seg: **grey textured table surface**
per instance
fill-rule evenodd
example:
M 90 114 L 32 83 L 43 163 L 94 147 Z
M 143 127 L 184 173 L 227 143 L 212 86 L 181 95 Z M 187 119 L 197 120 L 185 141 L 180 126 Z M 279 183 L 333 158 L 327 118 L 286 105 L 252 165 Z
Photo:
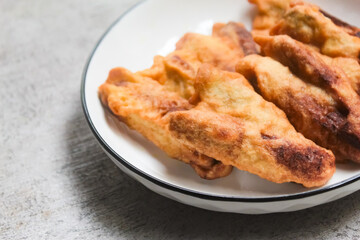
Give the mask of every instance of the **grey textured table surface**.
M 138 1 L 130 0 L 115 1 L 111 0 L 76 0 L 53 1 L 43 0 L 0 0 L 0 151 L 0 238 L 5 239 L 233 239 L 241 238 L 258 239 L 360 239 L 360 191 L 338 201 L 298 212 L 253 216 L 237 214 L 211 212 L 184 205 L 155 194 L 121 172 L 103 153 L 89 129 L 83 116 L 79 93 L 81 74 L 88 56 L 97 41 L 106 28 L 121 14 Z

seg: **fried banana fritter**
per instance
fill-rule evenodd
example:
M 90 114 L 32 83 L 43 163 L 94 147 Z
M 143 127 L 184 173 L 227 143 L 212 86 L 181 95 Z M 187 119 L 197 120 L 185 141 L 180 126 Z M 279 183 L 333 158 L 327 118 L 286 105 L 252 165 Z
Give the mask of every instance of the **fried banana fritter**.
M 209 65 L 203 64 L 198 72 L 195 87 L 198 98 L 198 106 L 188 111 L 179 111 L 170 113 L 170 132 L 188 147 L 196 149 L 201 153 L 219 160 L 225 164 L 234 166 L 242 170 L 248 171 L 268 180 L 279 183 L 288 182 L 296 182 L 308 187 L 320 186 L 326 183 L 334 173 L 335 169 L 334 157 L 331 152 L 318 146 L 296 131 L 287 119 L 284 113 L 273 104 L 264 100 L 261 96 L 256 93 L 246 79 L 240 74 L 222 71 Z
M 257 52 L 257 47 L 250 34 L 241 23 L 230 22 L 227 24 L 218 23 L 214 25 L 213 32 L 213 36 L 209 36 L 193 33 L 187 33 L 180 39 L 176 45 L 176 50 L 165 57 L 155 56 L 153 66 L 149 69 L 139 72 L 139 74 L 149 77 L 158 81 L 169 90 L 177 92 L 184 98 L 189 99 L 194 93 L 194 83 L 197 71 L 202 63 L 207 63 L 227 71 L 235 71 L 235 65 L 243 56 Z
M 236 63 L 244 57 L 258 52 L 258 47 L 242 24 L 231 22 L 227 24 L 214 24 L 212 37 L 193 33 L 185 34 L 176 45 L 176 50 L 165 57 L 156 56 L 152 67 L 134 74 L 123 68 L 116 68 L 111 71 L 107 80 L 99 89 L 101 100 L 110 110 L 131 128 L 136 130 L 172 157 L 190 164 L 201 177 L 208 179 L 220 178 L 231 173 L 232 166 L 251 172 L 276 183 L 289 182 L 296 182 L 308 187 L 321 186 L 329 180 L 335 171 L 335 158 L 331 151 L 322 148 L 296 131 L 287 119 L 285 114 L 273 104 L 264 100 L 242 75 L 234 72 Z M 328 100 L 346 107 L 354 103 L 350 101 L 341 102 L 341 96 L 335 100 L 327 94 Z M 335 97 L 339 95 L 334 86 L 328 85 Z M 349 69 L 338 70 L 344 75 L 345 70 L 352 73 Z M 332 60 L 333 65 L 339 64 Z M 351 112 L 349 107 L 349 116 L 352 116 Z
M 288 9 L 282 19 L 270 30 L 270 34 L 273 35 L 285 34 L 290 36 L 295 39 L 307 44 L 310 44 L 318 47 L 323 54 L 333 57 L 349 57 L 359 59 L 360 53 L 360 38 L 349 34 L 348 31 L 343 28 L 338 26 L 329 18 L 324 16 L 324 15 L 318 7 L 314 5 L 303 3 L 295 3 Z
M 194 82 L 197 70 L 202 63 L 206 62 L 225 70 L 234 71 L 236 62 L 245 55 L 256 51 L 256 45 L 251 36 L 246 30 L 242 24 L 231 22 L 227 24 L 218 23 L 214 27 L 214 36 L 208 36 L 192 33 L 185 34 L 177 43 L 176 50 L 165 57 L 156 56 L 152 67 L 134 74 L 122 68 L 114 69 L 110 74 L 106 84 L 100 87 L 100 94 L 105 104 L 130 127 L 138 131 L 172 157 L 179 159 L 190 164 L 202 178 L 212 179 L 228 175 L 233 167 L 225 165 L 220 162 L 199 153 L 194 149 L 189 149 L 170 136 L 166 138 L 165 135 L 169 135 L 167 128 L 168 124 L 167 107 L 174 103 L 177 106 L 190 105 L 183 97 L 187 99 L 194 95 Z M 168 111 L 176 111 L 180 108 L 173 108 Z M 127 102 L 133 99 L 132 106 Z M 127 109 L 121 111 L 117 109 Z
M 357 136 L 353 141 L 360 146 L 360 98 L 352 87 L 350 81 L 344 72 L 325 63 L 319 55 L 305 45 L 285 35 L 278 35 L 280 36 L 269 37 L 261 36 L 254 38 L 261 46 L 264 53 L 269 56 L 275 59 L 284 65 L 289 67 L 294 74 L 305 80 L 325 89 L 330 96 L 338 103 L 340 112 L 343 112 L 347 117 L 348 122 L 345 127 L 347 132 L 351 135 Z
M 323 62 L 317 54 L 286 36 L 256 38 L 266 54 L 281 62 L 280 63 L 270 58 L 253 55 L 242 59 L 237 66 L 237 71 L 250 80 L 257 90 L 267 100 L 273 102 L 286 113 L 290 121 L 298 131 L 321 146 L 332 150 L 339 161 L 351 159 L 356 162 L 360 162 L 359 105 L 359 97 L 351 87 L 346 76 L 339 71 L 334 70 L 334 67 Z
M 164 151 L 171 157 L 181 160 L 191 165 L 201 178 L 212 179 L 226 176 L 231 173 L 232 167 L 225 165 L 214 159 L 199 153 L 197 150 L 186 146 L 182 144 L 170 134 L 168 127 L 169 123 L 169 113 L 182 110 L 187 110 L 194 107 L 176 93 L 166 91 L 164 87 L 157 82 L 153 80 L 131 72 L 123 68 L 116 68 L 110 71 L 107 81 L 99 89 L 99 93 L 103 104 L 109 108 L 120 120 L 124 122 L 131 128 L 136 130 Z

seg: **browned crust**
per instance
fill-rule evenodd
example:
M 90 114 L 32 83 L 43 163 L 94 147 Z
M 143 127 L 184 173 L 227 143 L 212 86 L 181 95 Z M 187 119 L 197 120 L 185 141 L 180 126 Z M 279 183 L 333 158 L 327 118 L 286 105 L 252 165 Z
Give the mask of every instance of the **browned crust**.
M 359 60 L 360 54 L 360 39 L 357 37 L 350 34 L 348 29 L 337 25 L 330 18 L 326 17 L 316 5 L 300 2 L 301 3 L 294 2 L 279 22 L 275 25 L 274 25 L 270 31 L 270 35 L 275 35 L 286 34 L 297 40 L 307 44 L 310 44 L 317 47 L 322 53 L 331 57 L 350 57 Z
M 354 140 L 354 136 L 345 130 L 348 122 L 345 116 L 336 109 L 324 106 L 315 99 L 305 93 L 294 95 L 288 91 L 286 98 L 288 99 L 286 106 L 277 105 L 286 112 L 289 119 L 294 125 L 296 129 L 303 133 L 307 137 L 321 146 L 331 149 L 339 161 L 351 159 L 355 161 L 359 161 L 359 151 L 360 147 L 357 140 Z
M 324 184 L 333 173 L 335 168 L 332 154 L 314 144 L 310 145 L 292 144 L 277 138 L 266 138 L 258 145 L 253 145 L 260 155 L 254 156 L 249 159 L 245 142 L 251 141 L 248 136 L 244 127 L 244 120 L 239 118 L 235 118 L 228 115 L 208 111 L 194 110 L 175 112 L 170 115 L 170 131 L 175 136 L 183 143 L 190 147 L 196 148 L 201 153 L 220 159 L 223 163 L 232 165 L 242 170 L 245 170 L 258 175 L 263 178 L 276 182 L 283 182 L 292 181 L 300 183 L 308 187 L 316 186 Z M 258 161 L 264 161 L 264 165 L 265 171 L 260 167 L 253 166 L 249 163 L 254 163 L 259 164 Z M 276 174 L 272 174 L 273 169 L 276 169 Z M 260 158 L 254 161 L 251 158 Z
M 230 164 L 240 169 L 248 171 L 275 182 L 284 182 L 293 181 L 307 186 L 323 185 L 334 170 L 334 157 L 331 152 L 323 149 L 296 132 L 292 125 L 287 120 L 285 114 L 271 103 L 267 102 L 258 95 L 242 75 L 235 73 L 222 71 L 204 63 L 200 68 L 197 75 L 195 87 L 199 103 L 196 108 L 186 112 L 177 112 L 171 115 L 170 124 L 175 124 L 171 128 L 184 143 L 194 147 L 204 154 L 220 160 L 226 164 Z M 297 152 L 290 148 L 288 155 L 296 155 L 309 154 L 305 149 L 312 148 L 317 155 L 316 148 L 323 156 L 313 157 L 317 159 L 324 157 L 323 167 L 320 174 L 310 176 L 305 174 L 274 153 L 275 149 L 288 146 L 297 146 Z
M 325 92 L 317 92 L 318 87 L 306 83 L 290 73 L 286 67 L 268 57 L 254 56 L 250 56 L 245 58 L 237 65 L 237 70 L 250 80 L 251 78 L 251 83 L 256 85 L 258 91 L 265 99 L 274 103 L 286 113 L 289 120 L 299 132 L 319 145 L 332 150 L 338 161 L 349 160 L 360 162 L 360 150 L 356 135 L 347 129 L 349 122 L 346 115 L 338 110 L 336 103 L 328 96 L 324 97 Z
M 360 29 L 355 26 L 351 25 L 336 17 L 321 9 L 320 8 L 320 12 L 326 17 L 330 19 L 336 25 L 340 27 L 348 33 L 353 36 L 360 37 Z
M 168 70 L 175 69 L 181 69 L 181 71 L 179 71 L 183 77 L 191 79 L 195 78 L 196 74 L 196 70 L 186 61 L 182 59 L 179 55 L 173 54 L 175 55 L 169 55 L 166 62 L 166 66 Z
M 301 78 L 327 90 L 328 92 L 339 105 L 339 111 L 345 114 L 347 118 L 347 123 L 342 126 L 341 131 L 346 139 L 350 140 L 356 146 L 360 146 L 360 100 L 359 95 L 355 92 L 345 74 L 328 65 L 314 52 L 303 44 L 285 35 L 278 35 L 280 36 L 268 37 L 258 37 L 255 39 L 261 46 L 265 54 L 277 60 L 281 63 L 290 68 L 290 70 Z
M 360 30 L 359 28 L 348 23 L 340 19 L 321 9 L 317 6 L 313 4 L 307 3 L 302 1 L 282 0 L 249 0 L 249 2 L 257 5 L 258 9 L 258 13 L 255 17 L 254 22 L 254 30 L 260 30 L 269 29 L 278 23 L 283 17 L 290 8 L 295 6 L 300 5 L 306 6 L 318 11 L 324 16 L 330 19 L 334 24 L 342 29 L 349 34 L 353 36 L 360 37 Z
M 232 150 L 234 147 L 241 147 L 244 131 L 244 127 L 241 120 L 227 115 L 195 110 L 190 112 L 186 111 L 177 112 L 172 114 L 171 113 L 169 129 L 178 137 L 184 137 L 189 142 L 199 147 L 199 151 L 204 152 L 204 148 L 212 148 L 216 145 L 218 149 L 225 150 L 225 153 L 235 158 L 237 157 Z M 231 145 L 227 144 L 231 141 Z M 215 151 L 217 150 L 213 149 L 211 150 Z
M 244 56 L 252 54 L 258 54 L 258 47 L 254 41 L 252 36 L 250 32 L 245 28 L 243 24 L 234 22 L 230 22 L 226 24 L 218 23 L 214 24 L 213 29 L 213 36 L 223 39 L 224 42 L 233 49 L 239 49 L 242 51 Z
M 311 147 L 304 148 L 291 144 L 273 148 L 272 149 L 276 156 L 277 162 L 285 166 L 291 170 L 294 175 L 303 177 L 306 176 L 306 178 L 312 181 L 320 180 L 320 175 L 324 172 L 324 168 L 329 167 L 328 164 L 332 167 L 336 166 L 334 162 L 325 162 L 330 156 L 330 154 L 320 149 Z

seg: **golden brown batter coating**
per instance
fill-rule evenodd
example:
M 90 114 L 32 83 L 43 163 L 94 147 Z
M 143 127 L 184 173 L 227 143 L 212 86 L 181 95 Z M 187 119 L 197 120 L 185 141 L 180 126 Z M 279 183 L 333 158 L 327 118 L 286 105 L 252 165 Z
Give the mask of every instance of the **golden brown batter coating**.
M 350 35 L 347 30 L 345 30 L 341 27 L 337 26 L 330 18 L 324 16 L 324 15 L 318 7 L 314 5 L 302 3 L 291 3 L 291 7 L 286 12 L 281 21 L 270 30 L 270 35 L 276 35 L 285 34 L 304 43 L 313 45 L 318 47 L 323 54 L 333 57 L 350 57 L 355 59 L 359 59 L 360 53 L 360 37 Z
M 360 95 L 360 65 L 358 61 L 352 58 L 348 58 L 340 57 L 332 58 L 325 55 L 323 55 L 319 53 L 318 55 L 323 59 L 323 61 L 332 66 L 333 69 L 343 71 L 347 77 L 353 89 Z
M 268 35 L 269 31 L 274 35 L 283 34 L 287 34 L 298 40 L 317 46 L 321 49 L 322 53 L 332 56 L 344 56 L 359 59 L 359 41 L 355 38 L 360 38 L 360 28 L 351 25 L 322 10 L 318 6 L 299 0 L 248 0 L 257 6 L 258 12 L 253 21 L 253 29 L 252 33 L 255 35 Z
M 178 111 L 170 114 L 170 131 L 183 143 L 189 147 L 194 148 L 206 155 L 218 159 L 224 163 L 232 165 L 242 170 L 248 171 L 268 180 L 279 183 L 286 182 L 296 182 L 308 187 L 320 186 L 326 183 L 335 171 L 334 157 L 331 152 L 320 147 L 297 132 L 287 119 L 284 113 L 273 104 L 264 100 L 261 96 L 256 93 L 244 77 L 240 74 L 222 71 L 204 63 L 199 70 L 196 81 L 195 87 L 199 102 L 196 108 L 186 111 Z
M 252 54 L 257 54 L 259 51 L 258 46 L 256 45 L 250 32 L 247 31 L 243 24 L 235 22 L 230 22 L 226 24 L 222 23 L 218 23 L 214 24 L 212 36 L 219 38 L 229 47 L 234 51 L 240 53 L 238 54 L 242 56 L 246 56 Z M 233 71 L 235 70 L 231 69 Z M 226 70 L 228 69 L 223 69 Z
M 207 63 L 227 71 L 235 71 L 235 66 L 238 61 L 247 54 L 251 54 L 257 52 L 257 47 L 250 34 L 241 23 L 230 22 L 227 24 L 218 23 L 214 25 L 213 32 L 213 36 L 209 36 L 193 33 L 187 33 L 180 39 L 176 45 L 176 50 L 165 57 L 157 56 L 154 59 L 154 65 L 149 69 L 139 72 L 139 74 L 149 77 L 158 81 L 165 86 L 168 90 L 177 92 L 184 98 L 189 99 L 194 93 L 194 83 L 197 71 L 202 63 Z
M 194 82 L 197 70 L 204 61 L 225 70 L 234 71 L 236 62 L 246 54 L 254 52 L 256 45 L 251 36 L 246 30 L 242 24 L 231 22 L 227 24 L 216 24 L 214 28 L 214 36 L 208 36 L 192 33 L 185 34 L 177 43 L 176 50 L 165 57 L 156 56 L 152 67 L 134 74 L 122 68 L 115 69 L 111 72 L 107 81 L 100 89 L 100 94 L 105 104 L 130 127 L 138 131 L 162 149 L 170 156 L 191 164 L 198 174 L 203 178 L 212 179 L 228 175 L 231 171 L 231 166 L 226 166 L 215 160 L 199 153 L 194 149 L 189 149 L 180 144 L 171 136 L 165 137 L 165 135 L 169 135 L 167 131 L 168 120 L 166 110 L 173 111 L 179 108 L 171 108 L 172 104 L 182 106 L 188 104 L 187 108 L 192 105 L 180 97 L 188 99 L 194 94 Z M 133 99 L 132 105 L 128 106 L 130 99 Z M 125 103 L 126 108 L 122 107 Z
M 194 94 L 194 80 L 196 76 L 197 70 L 203 61 L 217 66 L 222 69 L 234 71 L 236 62 L 244 56 L 239 52 L 234 51 L 224 43 L 221 39 L 194 33 L 187 33 L 179 40 L 176 46 L 176 50 L 165 57 L 156 56 L 154 60 L 154 64 L 150 69 L 140 72 L 141 75 L 148 76 L 157 80 L 167 88 L 168 90 L 178 92 L 183 97 L 187 99 Z M 156 70 L 161 70 L 160 73 Z
M 360 163 L 360 147 L 357 143 L 358 135 L 347 130 L 351 125 L 341 106 L 329 95 L 327 91 L 311 83 L 302 80 L 290 72 L 289 68 L 285 67 L 280 63 L 268 57 L 262 57 L 257 55 L 254 55 L 243 58 L 237 66 L 237 71 L 250 80 L 257 90 L 265 99 L 274 103 L 286 113 L 289 120 L 299 132 L 319 145 L 332 150 L 338 161 L 349 159 Z
M 257 6 L 258 12 L 254 19 L 253 24 L 253 28 L 255 31 L 253 32 L 259 33 L 261 32 L 266 33 L 268 32 L 270 28 L 277 24 L 280 19 L 282 18 L 286 11 L 290 6 L 291 1 L 293 0 L 249 0 L 249 2 L 254 4 Z
M 325 63 L 321 57 L 315 52 L 301 43 L 285 35 L 278 35 L 280 36 L 268 37 L 261 36 L 254 38 L 261 46 L 264 53 L 269 56 L 275 59 L 284 65 L 289 67 L 294 74 L 305 80 L 325 89 L 330 96 L 337 102 L 339 111 L 344 113 L 346 116 L 348 121 L 343 128 L 344 133 L 347 132 L 348 137 L 352 139 L 353 144 L 360 146 L 360 98 L 359 96 L 352 87 L 349 80 L 344 72 Z
M 169 113 L 182 110 L 187 110 L 194 107 L 175 93 L 166 91 L 164 87 L 154 80 L 133 73 L 123 68 L 116 68 L 110 71 L 107 81 L 99 89 L 99 93 L 103 104 L 109 108 L 114 115 L 124 122 L 131 128 L 136 130 L 164 151 L 171 157 L 181 160 L 191 165 L 202 178 L 209 179 L 213 179 L 226 176 L 231 172 L 232 167 L 224 164 L 200 153 L 195 149 L 185 146 L 170 134 L 168 127 L 169 123 Z
M 287 119 L 285 114 L 273 104 L 264 100 L 261 96 L 257 94 L 247 80 L 241 75 L 234 72 L 236 63 L 246 56 L 257 52 L 257 47 L 250 35 L 241 24 L 231 22 L 227 24 L 214 24 L 213 36 L 205 36 L 198 34 L 188 33 L 177 43 L 176 50 L 165 57 L 158 56 L 154 57 L 154 65 L 149 69 L 134 74 L 123 68 L 112 69 L 107 80 L 99 89 L 102 102 L 117 116 L 131 128 L 136 130 L 163 150 L 170 156 L 190 164 L 202 178 L 212 179 L 228 175 L 234 166 L 258 175 L 273 182 L 296 182 L 308 187 L 321 186 L 329 180 L 335 171 L 335 158 L 331 152 L 318 146 L 296 131 Z M 339 96 L 339 102 L 346 107 L 353 102 L 342 103 Z M 334 90 L 334 96 L 339 93 Z M 322 82 L 315 78 L 312 80 Z M 344 75 L 343 70 L 338 70 Z M 190 99 L 191 104 L 185 99 Z M 329 85 L 329 89 L 335 86 Z M 331 96 L 325 95 L 331 100 Z
M 349 24 L 343 21 L 328 13 L 323 10 L 320 9 L 320 12 L 326 17 L 330 19 L 336 25 L 340 27 L 346 32 L 351 35 L 355 36 L 360 37 L 360 29 L 357 27 Z

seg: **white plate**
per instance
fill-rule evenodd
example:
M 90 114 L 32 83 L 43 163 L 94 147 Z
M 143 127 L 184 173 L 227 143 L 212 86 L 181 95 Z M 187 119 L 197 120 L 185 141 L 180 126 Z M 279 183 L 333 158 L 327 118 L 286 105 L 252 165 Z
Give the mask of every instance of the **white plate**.
M 122 16 L 108 29 L 95 48 L 84 71 L 82 86 L 82 102 L 86 117 L 93 132 L 105 151 L 116 164 L 124 171 L 150 189 L 160 194 L 183 203 L 211 210 L 252 214 L 291 211 L 307 208 L 340 198 L 360 189 L 360 166 L 353 164 L 338 164 L 336 173 L 326 186 L 315 189 L 307 189 L 294 183 L 278 184 L 269 182 L 249 173 L 234 169 L 230 176 L 215 180 L 204 180 L 197 176 L 190 166 L 170 158 L 150 142 L 115 119 L 103 109 L 98 97 L 97 88 L 106 80 L 109 70 L 117 66 L 122 66 L 134 71 L 145 69 L 152 65 L 153 56 L 157 54 L 165 55 L 174 49 L 175 42 L 185 33 L 189 31 L 210 34 L 213 22 L 241 21 L 250 29 L 254 8 L 244 0 L 148 0 L 135 6 Z M 360 4 L 355 0 L 341 1 L 341 7 L 339 1 L 333 0 L 313 0 L 325 10 L 351 23 L 360 23 Z

